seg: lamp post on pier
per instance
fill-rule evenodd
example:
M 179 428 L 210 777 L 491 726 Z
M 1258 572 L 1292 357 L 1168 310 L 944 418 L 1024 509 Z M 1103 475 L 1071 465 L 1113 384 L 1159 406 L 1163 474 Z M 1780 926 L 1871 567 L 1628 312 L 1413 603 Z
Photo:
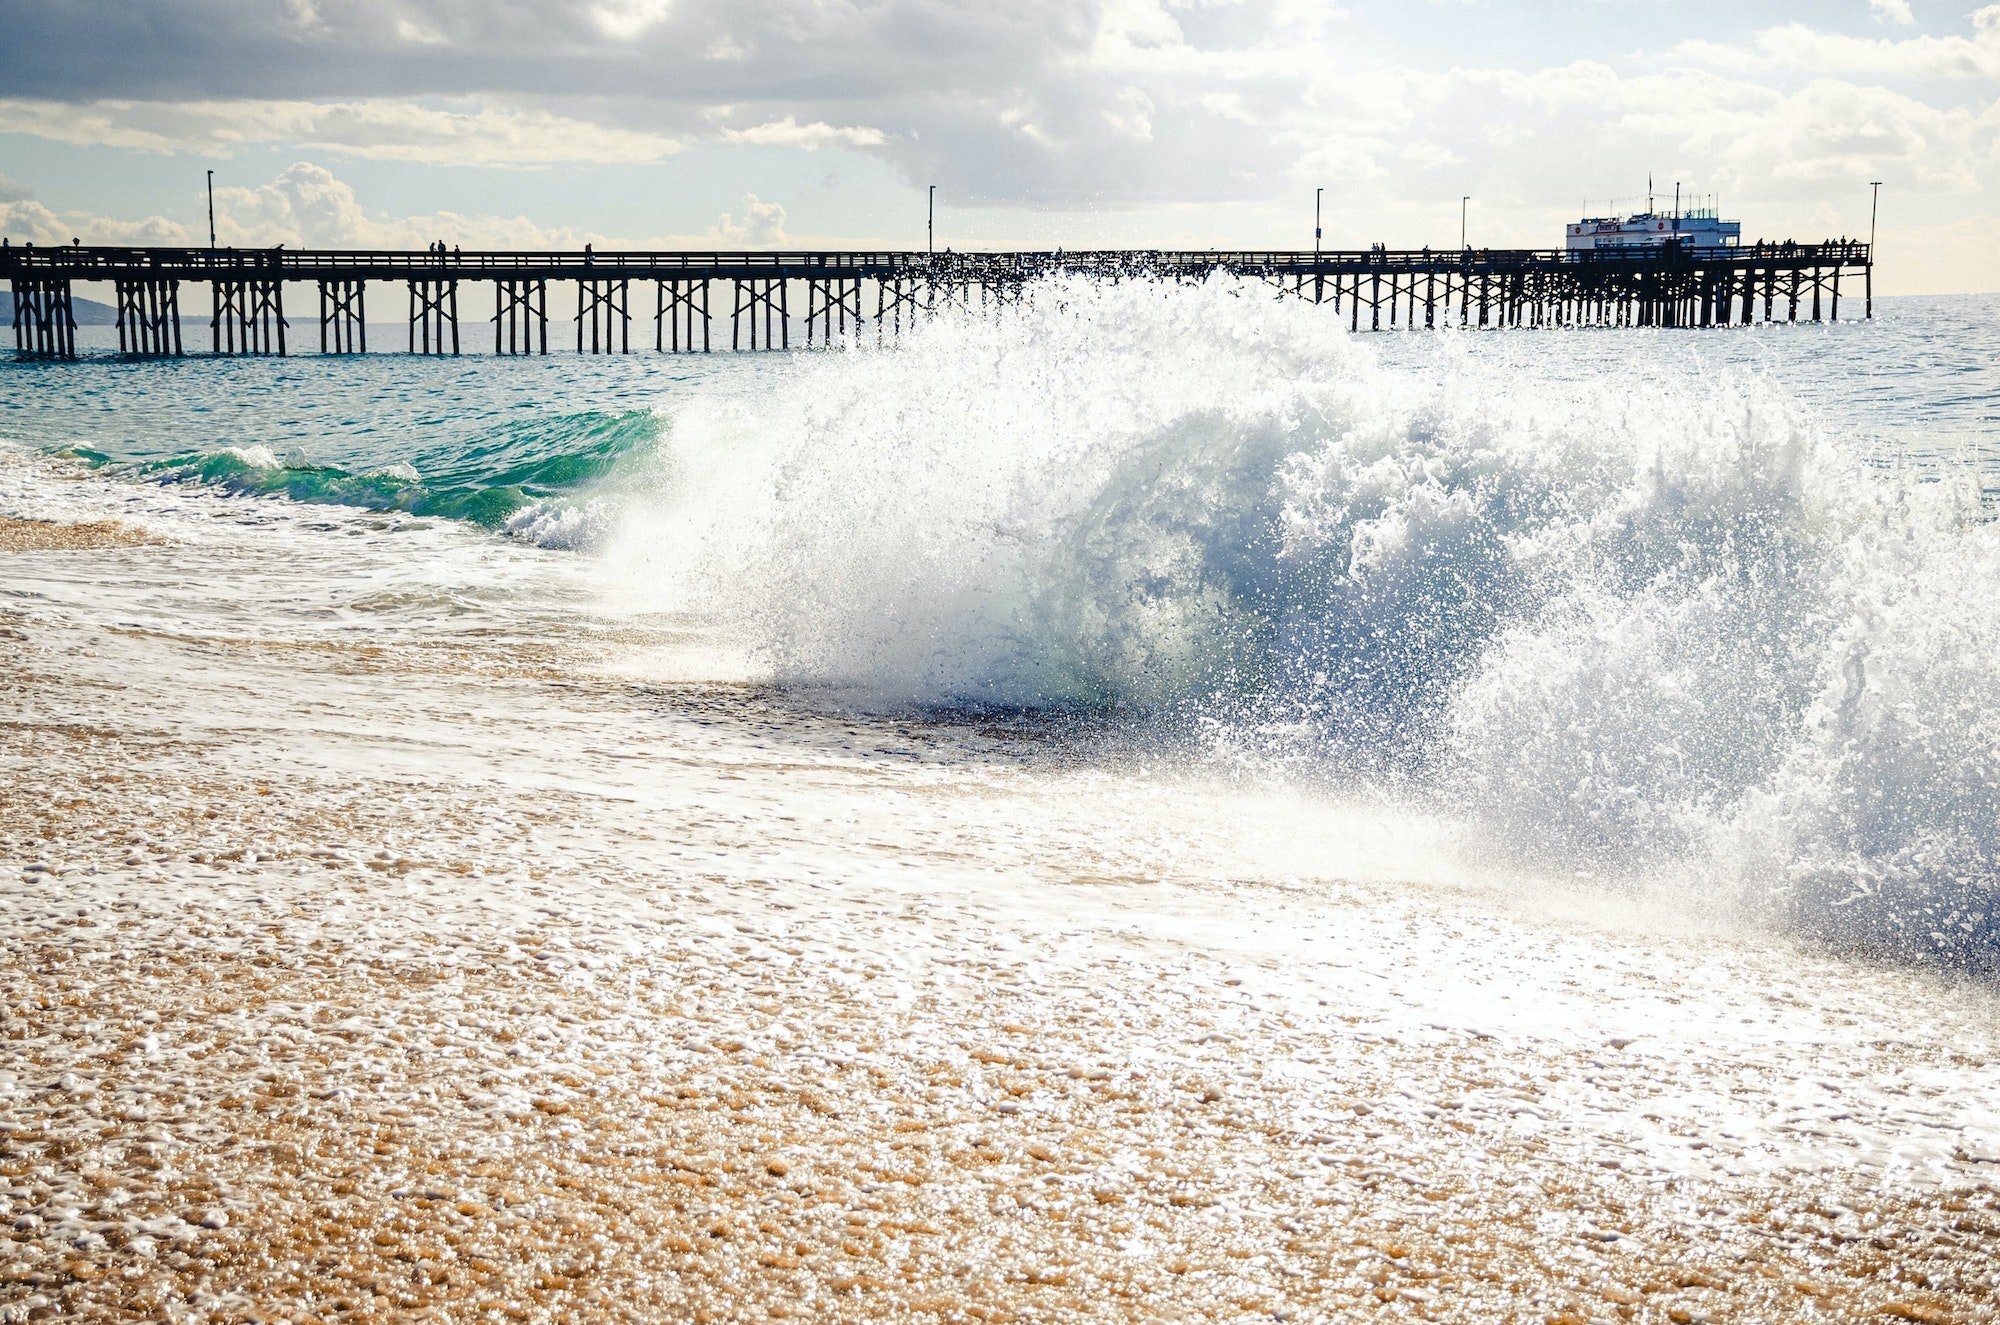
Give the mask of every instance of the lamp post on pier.
M 1469 204 L 1469 194 L 1461 198 L 1461 251 L 1467 247 L 1466 239 L 1467 235 L 1466 223 Z
M 1319 262 L 1322 246 L 1321 203 L 1324 187 L 1315 187 L 1314 266 L 1314 286 L 1313 301 L 1316 305 L 1323 299 L 1323 278 Z
M 934 254 L 935 195 L 937 185 L 931 183 L 928 194 L 927 235 L 927 255 Z
M 214 170 L 210 169 L 206 171 L 207 181 L 207 197 L 209 236 L 209 246 L 211 250 L 217 246 L 213 193 L 213 182 Z
M 1865 316 L 1872 320 L 1872 275 L 1875 253 L 1879 199 L 1879 192 L 1882 181 L 1871 181 L 1871 219 L 1868 258 L 1865 269 Z

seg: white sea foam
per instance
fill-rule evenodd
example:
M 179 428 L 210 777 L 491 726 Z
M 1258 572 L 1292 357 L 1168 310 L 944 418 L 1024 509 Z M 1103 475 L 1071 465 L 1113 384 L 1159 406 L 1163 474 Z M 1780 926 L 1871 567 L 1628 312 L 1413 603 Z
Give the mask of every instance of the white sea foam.
M 1228 281 L 1195 288 L 1063 281 L 1035 287 L 1017 316 L 939 318 L 895 348 L 825 356 L 754 407 L 684 414 L 670 447 L 680 468 L 661 511 L 628 527 L 612 560 L 630 579 L 734 621 L 785 681 L 853 688 L 879 704 L 1109 707 L 1185 717 L 1232 749 L 1420 787 L 1527 859 L 1616 879 L 1692 871 L 1827 929 L 1988 965 L 2000 868 L 2000 605 L 1980 587 L 2000 583 L 2000 543 L 1969 486 L 1872 475 L 1767 379 L 1679 370 L 1561 382 L 1537 358 L 1589 351 L 1590 335 L 1553 335 L 1475 359 L 1446 342 L 1420 368 L 1388 369 L 1322 310 Z
M 517 511 L 505 521 L 504 530 L 509 536 L 540 547 L 564 550 L 586 550 L 596 547 L 616 524 L 619 508 L 616 502 L 603 498 L 584 500 L 549 500 L 536 502 Z
M 222 449 L 222 453 L 230 456 L 247 466 L 259 469 L 274 470 L 286 467 L 288 463 L 305 464 L 303 453 L 295 450 L 285 459 L 281 459 L 272 448 L 260 444 L 244 447 L 229 446 Z

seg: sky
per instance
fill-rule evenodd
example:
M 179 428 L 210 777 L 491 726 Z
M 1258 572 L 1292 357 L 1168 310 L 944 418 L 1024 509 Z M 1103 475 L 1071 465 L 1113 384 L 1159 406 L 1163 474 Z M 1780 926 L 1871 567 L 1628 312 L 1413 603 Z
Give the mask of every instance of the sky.
M 1457 245 L 1462 213 L 1473 246 L 1554 247 L 1577 215 L 1644 207 L 1649 173 L 1660 198 L 1713 196 L 1749 239 L 1867 236 L 1871 181 L 1882 180 L 1878 289 L 1886 294 L 2000 290 L 2000 6 L 1908 0 L 1582 0 L 1537 4 L 1471 0 L 590 0 L 0 0 L 0 231 L 16 242 L 205 243 L 205 172 L 213 169 L 219 240 L 238 245 L 540 247 L 921 247 L 934 184 L 938 247 L 1312 247 L 1315 191 L 1322 189 L 1326 247 Z

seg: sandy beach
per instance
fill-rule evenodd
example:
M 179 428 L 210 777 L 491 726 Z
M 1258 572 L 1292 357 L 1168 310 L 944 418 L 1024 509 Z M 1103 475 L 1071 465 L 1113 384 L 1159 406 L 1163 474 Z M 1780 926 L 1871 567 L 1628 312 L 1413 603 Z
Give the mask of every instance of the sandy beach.
M 137 543 L 91 521 L 40 534 L 7 562 L 8 707 L 0 733 L 4 1060 L 0 1060 L 0 1317 L 9 1320 L 1161 1320 L 1402 1318 L 1467 1321 L 1985 1320 L 2000 1306 L 2000 1157 L 1992 991 L 1630 905 L 1499 887 L 1429 839 L 1422 819 L 1342 808 L 1055 742 L 1017 725 L 836 716 L 757 684 L 633 682 L 594 644 L 550 654 L 382 629 L 291 641 L 164 628 L 134 607 L 199 566 L 219 596 L 293 593 L 251 531 L 199 511 Z M 58 606 L 108 594 L 104 625 Z M 341 547 L 347 521 L 295 538 Z

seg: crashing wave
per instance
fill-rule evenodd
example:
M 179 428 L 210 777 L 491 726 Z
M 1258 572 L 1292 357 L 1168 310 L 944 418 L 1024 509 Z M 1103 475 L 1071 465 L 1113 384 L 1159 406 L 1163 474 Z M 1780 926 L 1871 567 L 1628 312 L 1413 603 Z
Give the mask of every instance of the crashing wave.
M 1072 280 L 1034 286 L 1015 316 L 940 316 L 895 348 L 821 356 L 752 411 L 695 411 L 676 424 L 674 496 L 627 527 L 613 563 L 743 630 L 783 680 L 852 688 L 883 704 L 1101 708 L 1177 717 L 1242 749 L 1421 790 L 1536 864 L 1616 878 L 1692 873 L 1815 929 L 1980 966 L 1994 961 L 2000 873 L 2000 541 L 1968 483 L 1892 481 L 1867 470 L 1766 379 L 1677 370 L 1558 383 L 1535 359 L 1588 343 L 1591 333 L 1518 339 L 1474 358 L 1443 337 L 1422 369 L 1390 370 L 1321 309 L 1223 279 L 1195 288 Z

